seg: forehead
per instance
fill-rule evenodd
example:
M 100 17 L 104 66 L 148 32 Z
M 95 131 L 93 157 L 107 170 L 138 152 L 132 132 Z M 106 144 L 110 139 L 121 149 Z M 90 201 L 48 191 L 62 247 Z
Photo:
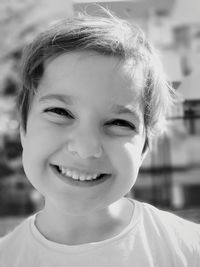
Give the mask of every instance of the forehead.
M 114 103 L 121 105 L 141 104 L 141 92 L 144 84 L 143 71 L 141 66 L 133 67 L 132 61 L 122 61 L 116 57 L 100 55 L 94 52 L 70 52 L 58 56 L 58 57 L 49 59 L 45 64 L 45 71 L 38 87 L 38 93 L 40 96 L 57 92 L 57 93 L 68 94 L 72 95 L 78 98 L 91 98 L 92 102 L 95 95 L 108 105 L 112 105 Z

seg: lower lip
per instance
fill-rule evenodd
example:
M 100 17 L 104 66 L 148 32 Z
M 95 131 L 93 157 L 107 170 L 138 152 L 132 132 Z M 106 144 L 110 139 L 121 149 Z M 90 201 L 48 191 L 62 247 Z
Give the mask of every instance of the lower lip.
M 78 187 L 91 187 L 96 186 L 103 183 L 109 179 L 113 175 L 105 175 L 101 178 L 96 180 L 87 180 L 85 181 L 75 180 L 68 176 L 65 176 L 60 173 L 59 172 L 56 168 L 55 166 L 50 165 L 51 168 L 54 174 L 63 182 L 69 185 L 70 185 Z

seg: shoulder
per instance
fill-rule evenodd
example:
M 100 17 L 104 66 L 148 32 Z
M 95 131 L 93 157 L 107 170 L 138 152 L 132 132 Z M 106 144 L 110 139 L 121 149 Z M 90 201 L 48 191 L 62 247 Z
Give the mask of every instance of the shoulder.
M 10 257 L 10 255 L 15 255 L 21 248 L 21 247 L 25 245 L 25 242 L 28 236 L 29 228 L 30 228 L 29 224 L 30 218 L 27 218 L 21 223 L 12 231 L 5 236 L 0 238 L 0 256 L 1 260 L 3 258 Z
M 200 235 L 200 224 L 195 223 L 191 221 L 184 219 L 176 215 L 171 212 L 159 209 L 151 205 L 146 203 L 142 203 L 143 216 L 144 216 L 148 217 L 158 225 L 159 225 L 167 229 L 169 228 L 169 229 L 178 233 L 184 231 L 186 235 L 189 231 L 190 235 L 193 232 L 198 235 Z
M 141 203 L 142 207 L 142 213 L 144 222 L 148 224 L 147 226 L 152 228 L 165 239 L 165 241 L 169 243 L 169 245 L 173 245 L 173 247 L 179 248 L 189 253 L 196 253 L 200 256 L 200 225 L 190 221 L 184 219 L 178 216 L 173 214 L 170 212 L 161 210 L 149 204 Z

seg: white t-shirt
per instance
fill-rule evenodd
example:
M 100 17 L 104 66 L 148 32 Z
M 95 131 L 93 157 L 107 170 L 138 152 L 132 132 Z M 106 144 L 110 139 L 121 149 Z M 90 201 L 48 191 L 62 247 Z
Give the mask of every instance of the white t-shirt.
M 77 245 L 62 245 L 48 240 L 39 232 L 34 223 L 35 219 L 35 215 L 28 218 L 12 232 L 0 240 L 0 267 L 96 267 L 184 267 L 200 267 L 200 225 L 187 221 L 167 212 L 159 210 L 151 205 L 134 201 L 135 209 L 131 222 L 121 233 L 114 237 L 100 242 Z

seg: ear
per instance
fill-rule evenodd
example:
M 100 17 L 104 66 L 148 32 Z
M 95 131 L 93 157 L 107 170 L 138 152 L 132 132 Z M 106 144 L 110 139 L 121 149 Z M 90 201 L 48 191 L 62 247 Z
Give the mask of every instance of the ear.
M 147 153 L 148 155 L 149 149 L 149 141 L 147 137 L 146 137 L 143 148 L 141 156 L 141 166 L 143 162 L 146 157 Z
M 20 132 L 20 137 L 22 148 L 24 147 L 25 135 L 26 134 L 24 128 L 23 129 L 22 125 L 20 125 L 20 130 L 19 128 Z
M 149 151 L 149 149 L 150 148 L 146 147 L 145 151 L 142 152 L 141 157 L 141 166 L 143 162 L 147 155 Z

